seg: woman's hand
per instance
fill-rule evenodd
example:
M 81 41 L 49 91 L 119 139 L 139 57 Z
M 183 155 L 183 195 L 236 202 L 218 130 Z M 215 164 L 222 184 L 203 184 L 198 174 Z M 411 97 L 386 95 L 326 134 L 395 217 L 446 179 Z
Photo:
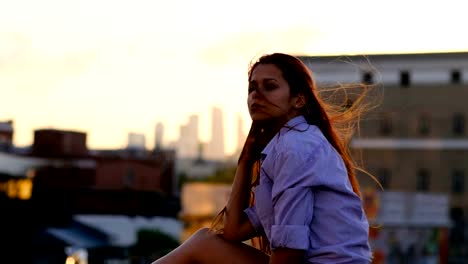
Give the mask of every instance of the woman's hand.
M 252 124 L 245 143 L 238 162 L 248 162 L 252 163 L 259 159 L 261 152 L 266 146 L 278 131 L 282 124 L 280 125 L 272 120 L 268 120 L 268 122 L 264 121 L 262 122 L 256 121 L 252 122 Z

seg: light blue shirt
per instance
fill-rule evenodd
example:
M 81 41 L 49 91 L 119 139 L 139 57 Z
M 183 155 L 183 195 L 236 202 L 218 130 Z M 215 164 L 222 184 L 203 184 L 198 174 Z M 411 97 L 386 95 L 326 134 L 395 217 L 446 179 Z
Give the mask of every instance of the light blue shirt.
M 298 116 L 288 121 L 268 144 L 262 152 L 260 179 L 259 185 L 254 188 L 255 205 L 246 209 L 245 212 L 258 233 L 265 233 L 272 249 L 280 247 L 305 250 L 305 263 L 371 263 L 371 252 L 368 242 L 368 222 L 364 213 L 361 200 L 353 191 L 349 181 L 346 168 L 341 157 L 327 140 L 318 127 L 308 124 L 303 116 Z

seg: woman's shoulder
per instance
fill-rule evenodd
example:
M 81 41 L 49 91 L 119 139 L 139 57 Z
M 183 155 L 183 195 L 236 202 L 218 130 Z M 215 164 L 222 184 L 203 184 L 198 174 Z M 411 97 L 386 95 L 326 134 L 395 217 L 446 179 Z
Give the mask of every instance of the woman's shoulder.
M 304 124 L 303 126 L 292 128 L 284 128 L 278 136 L 278 152 L 291 152 L 305 154 L 319 150 L 321 148 L 325 147 L 329 144 L 327 140 L 321 131 L 318 127 L 314 125 Z

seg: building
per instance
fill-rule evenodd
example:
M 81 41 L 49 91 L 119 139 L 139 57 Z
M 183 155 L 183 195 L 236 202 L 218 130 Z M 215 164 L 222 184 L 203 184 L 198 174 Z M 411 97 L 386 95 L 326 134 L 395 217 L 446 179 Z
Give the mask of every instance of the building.
M 212 113 L 212 120 L 211 139 L 208 144 L 206 151 L 206 155 L 205 155 L 207 159 L 216 160 L 224 160 L 225 158 L 224 136 L 223 119 L 223 114 L 221 109 L 213 106 Z
M 31 156 L 46 158 L 59 157 L 75 158 L 88 156 L 88 150 L 86 144 L 87 136 L 86 138 L 86 133 L 75 131 L 65 131 L 53 129 L 39 129 L 34 131 L 34 137 Z
M 155 130 L 155 141 L 154 150 L 157 151 L 161 149 L 162 149 L 163 145 L 163 139 L 164 127 L 162 123 L 160 122 L 159 121 L 156 125 Z
M 199 140 L 199 120 L 197 115 L 191 115 L 187 124 L 180 126 L 180 132 L 179 137 L 176 148 L 177 152 L 177 158 L 185 158 L 194 159 L 198 156 Z
M 146 138 L 144 134 L 140 133 L 130 132 L 127 137 L 128 138 L 127 143 L 127 149 L 132 149 L 140 151 L 144 151 L 146 148 Z
M 0 152 L 0 209 L 3 213 L 0 222 L 1 244 L 9 246 L 4 248 L 5 253 L 0 258 L 0 263 L 11 257 L 22 263 L 29 263 L 29 259 L 35 254 L 38 244 L 41 248 L 64 243 L 70 246 L 79 246 L 80 237 L 84 232 L 72 233 L 76 228 L 71 222 L 74 215 L 111 215 L 152 217 L 159 216 L 176 217 L 180 208 L 179 202 L 176 196 L 177 186 L 175 175 L 175 151 L 162 149 L 156 152 L 141 150 L 136 155 L 133 148 L 120 150 L 88 150 L 86 143 L 86 133 L 81 132 L 46 129 L 35 131 L 33 145 L 29 153 Z M 65 229 L 62 233 L 68 234 L 68 240 L 64 241 L 62 237 L 51 238 L 49 233 L 42 231 L 57 228 Z M 16 243 L 14 237 L 21 237 L 21 242 Z M 16 250 L 24 250 L 19 258 Z
M 13 145 L 13 122 L 14 121 L 10 120 L 5 122 L 0 122 L 0 151 L 10 151 Z
M 184 185 L 181 191 L 181 210 L 178 217 L 185 223 L 185 229 L 181 236 L 181 240 L 184 241 L 197 230 L 204 227 L 211 227 L 212 222 L 216 215 L 223 210 L 227 203 L 231 192 L 231 184 L 207 183 L 197 182 L 199 183 L 188 183 Z
M 239 115 L 237 121 L 237 142 L 235 151 L 232 156 L 232 160 L 235 161 L 237 161 L 240 155 L 242 150 L 247 136 L 246 135 L 244 131 L 243 125 L 243 121 L 241 115 Z
M 468 200 L 468 133 L 466 125 L 468 114 L 466 99 L 468 95 L 468 52 L 460 53 L 401 54 L 354 56 L 300 57 L 312 71 L 319 87 L 335 86 L 339 83 L 364 83 L 376 85 L 376 89 L 382 92 L 382 100 L 376 98 L 380 105 L 361 121 L 360 135 L 353 138 L 352 147 L 358 160 L 362 159 L 364 167 L 378 179 L 385 191 L 392 191 L 448 194 L 450 215 L 452 222 L 452 229 L 450 237 L 452 255 L 466 254 L 467 232 Z M 374 181 L 362 174 L 358 176 L 362 189 L 379 188 Z M 456 248 L 457 244 L 466 249 Z

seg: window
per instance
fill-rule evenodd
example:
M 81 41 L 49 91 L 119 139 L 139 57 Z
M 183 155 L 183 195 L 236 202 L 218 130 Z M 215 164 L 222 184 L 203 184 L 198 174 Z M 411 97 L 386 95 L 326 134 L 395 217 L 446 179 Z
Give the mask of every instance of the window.
M 416 190 L 419 191 L 428 191 L 429 189 L 429 180 L 430 180 L 429 176 L 429 171 L 426 169 L 420 169 L 417 174 Z
M 410 86 L 410 81 L 411 83 L 410 77 L 410 73 L 407 71 L 401 71 L 400 74 L 400 84 L 402 87 L 406 87 Z
M 373 75 L 372 73 L 367 71 L 368 72 L 364 72 L 362 76 L 362 82 L 365 84 L 373 84 Z
M 386 136 L 391 134 L 393 129 L 393 126 L 391 116 L 387 114 L 381 116 L 380 122 L 379 131 L 381 135 Z
M 464 171 L 459 169 L 455 169 L 457 170 L 453 170 L 452 175 L 452 188 L 451 188 L 453 193 L 463 193 L 464 191 L 465 180 L 464 177 Z
M 452 221 L 452 225 L 450 233 L 450 243 L 462 244 L 465 243 L 466 239 L 464 237 L 465 232 L 466 228 L 465 225 L 464 209 L 461 207 L 452 207 L 450 210 L 450 218 Z
M 463 114 L 461 113 L 455 113 L 453 117 L 453 127 L 452 129 L 454 134 L 457 135 L 463 135 L 465 132 L 465 118 Z
M 459 70 L 452 70 L 451 75 L 451 83 L 454 84 L 460 84 L 461 82 L 461 74 Z
M 380 183 L 384 189 L 384 190 L 388 188 L 389 188 L 390 184 L 391 177 L 391 173 L 390 169 L 386 168 L 382 168 L 378 170 L 378 172 L 377 177 Z
M 419 119 L 419 128 L 418 128 L 420 136 L 421 135 L 428 135 L 430 132 L 430 116 L 427 114 L 422 114 Z

